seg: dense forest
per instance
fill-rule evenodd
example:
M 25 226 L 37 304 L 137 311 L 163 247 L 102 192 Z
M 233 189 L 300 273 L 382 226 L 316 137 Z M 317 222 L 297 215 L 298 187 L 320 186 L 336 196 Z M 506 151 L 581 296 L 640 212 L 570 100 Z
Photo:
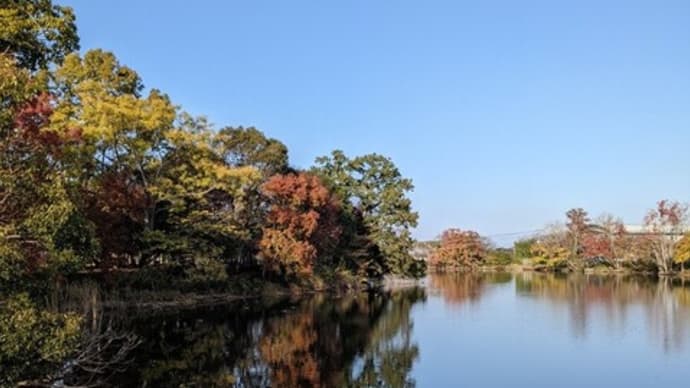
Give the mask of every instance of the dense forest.
M 29 277 L 47 273 L 58 276 L 88 269 L 109 270 L 117 268 L 176 267 L 175 273 L 205 273 L 215 276 L 255 267 L 274 280 L 309 275 L 322 268 L 341 269 L 363 277 L 376 277 L 386 273 L 420 275 L 424 269 L 408 254 L 412 244 L 410 230 L 418 221 L 406 194 L 413 189 L 411 181 L 403 177 L 389 158 L 375 154 L 351 158 L 339 151 L 320 158 L 308 171 L 290 167 L 286 145 L 252 127 L 225 127 L 217 130 L 204 118 L 187 115 L 161 91 L 145 87 L 136 71 L 118 62 L 114 54 L 96 49 L 81 54 L 72 10 L 39 0 L 6 2 L 2 9 L 2 29 L 0 33 L 1 108 L 0 115 L 0 280 L 14 289 Z
M 0 296 L 0 365 L 22 365 L 11 373 L 2 373 L 1 383 L 8 384 L 56 367 L 80 346 L 80 317 L 43 309 L 47 288 L 88 277 L 112 288 L 125 287 L 153 290 L 232 290 L 242 278 L 245 293 L 259 292 L 263 282 L 288 287 L 326 287 L 342 284 L 352 288 L 388 274 L 417 277 L 424 274 L 425 264 L 409 255 L 413 242 L 410 231 L 418 221 L 407 194 L 414 188 L 389 158 L 378 154 L 349 157 L 340 151 L 318 158 L 313 166 L 303 170 L 290 165 L 286 145 L 253 127 L 214 127 L 207 119 L 187 114 L 162 91 L 146 86 L 135 70 L 119 62 L 114 53 L 99 49 L 81 52 L 73 10 L 45 0 L 0 1 Z

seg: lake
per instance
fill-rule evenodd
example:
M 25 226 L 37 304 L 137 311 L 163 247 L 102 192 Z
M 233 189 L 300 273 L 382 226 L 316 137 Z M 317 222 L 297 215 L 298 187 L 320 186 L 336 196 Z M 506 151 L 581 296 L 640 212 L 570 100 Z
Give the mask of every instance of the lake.
M 179 386 L 298 387 L 339 387 L 343 386 L 422 387 L 678 387 L 690 385 L 690 283 L 642 278 L 604 277 L 579 275 L 563 276 L 528 273 L 516 274 L 433 275 L 424 280 L 424 286 L 383 293 L 332 298 L 322 295 L 268 302 L 246 301 L 220 306 L 153 314 L 111 313 L 122 329 L 132 330 L 144 341 L 131 355 L 131 364 L 111 380 L 120 386 L 175 387 Z

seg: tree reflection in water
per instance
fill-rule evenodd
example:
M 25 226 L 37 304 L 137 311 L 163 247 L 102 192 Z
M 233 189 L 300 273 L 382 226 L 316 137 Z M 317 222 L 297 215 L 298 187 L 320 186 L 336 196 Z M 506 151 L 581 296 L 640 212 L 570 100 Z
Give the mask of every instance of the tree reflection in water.
M 319 295 L 309 298 L 262 303 L 255 301 L 151 315 L 115 310 L 103 311 L 92 288 L 84 287 L 74 294 L 60 296 L 61 307 L 79 310 L 89 317 L 94 330 L 102 326 L 101 320 L 105 319 L 121 332 L 134 332 L 143 343 L 133 351 L 127 369 L 109 381 L 116 386 L 352 387 L 408 387 L 416 385 L 411 376 L 413 364 L 419 359 L 420 349 L 413 339 L 412 307 L 426 300 L 426 290 L 415 288 L 388 293 L 364 294 L 335 298 Z M 646 332 L 631 335 L 646 335 L 666 352 L 682 350 L 690 336 L 690 284 L 677 281 L 632 277 L 571 275 L 566 276 L 527 273 L 518 275 L 494 274 L 431 275 L 428 289 L 448 306 L 472 305 L 480 309 L 504 308 L 512 297 L 521 314 L 566 314 L 570 322 L 570 333 L 577 338 L 584 338 L 601 326 L 608 334 L 625 333 L 635 322 L 645 322 Z M 535 316 L 537 322 L 545 317 Z
M 560 313 L 564 308 L 570 319 L 572 336 L 583 337 L 587 335 L 590 321 L 596 319 L 604 324 L 611 333 L 626 328 L 626 320 L 630 315 L 639 311 L 644 315 L 650 339 L 660 345 L 665 352 L 683 349 L 690 335 L 690 282 L 665 278 L 658 279 L 649 277 L 592 275 L 577 274 L 567 275 L 559 275 L 527 272 L 514 275 L 505 273 L 491 274 L 468 273 L 464 274 L 431 274 L 429 283 L 432 292 L 440 294 L 448 305 L 456 305 L 480 303 L 490 288 L 491 284 L 514 282 L 516 295 L 521 298 L 536 298 L 548 302 L 556 313 Z M 593 314 L 603 314 L 603 316 L 592 317 Z
M 647 326 L 647 331 L 651 340 L 660 344 L 665 351 L 678 350 L 682 349 L 690 335 L 690 284 L 677 280 L 666 278 L 657 279 L 648 277 L 617 276 L 575 275 L 564 276 L 527 273 L 515 276 L 516 292 L 523 297 L 536 297 L 550 302 L 555 309 L 566 307 L 570 317 L 572 334 L 577 337 L 587 336 L 588 326 L 593 314 L 600 312 L 604 315 L 607 329 L 614 332 L 626 326 L 626 321 L 634 309 L 639 309 L 644 316 Z
M 467 303 L 474 303 L 480 301 L 489 284 L 498 284 L 509 283 L 513 280 L 513 275 L 505 272 L 489 273 L 481 273 L 470 272 L 466 273 L 454 273 L 432 274 L 430 276 L 429 282 L 431 290 L 436 293 L 440 293 L 446 302 L 452 305 L 461 305 Z
M 383 294 L 362 294 L 334 299 L 320 295 L 298 302 L 288 301 L 273 303 L 268 308 L 257 303 L 180 312 L 163 316 L 134 318 L 129 324 L 144 341 L 133 356 L 135 360 L 130 369 L 113 379 L 120 386 L 226 386 L 249 387 L 314 387 L 369 386 L 392 387 L 415 386 L 409 372 L 420 351 L 411 338 L 413 324 L 409 316 L 412 306 L 425 300 L 425 291 L 420 287 Z

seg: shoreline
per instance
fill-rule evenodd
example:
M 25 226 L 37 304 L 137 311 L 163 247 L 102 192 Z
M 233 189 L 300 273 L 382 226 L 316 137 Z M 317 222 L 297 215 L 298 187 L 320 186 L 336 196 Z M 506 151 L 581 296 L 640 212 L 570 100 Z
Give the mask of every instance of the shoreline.
M 147 311 L 153 313 L 158 313 L 173 310 L 186 310 L 242 302 L 258 301 L 277 302 L 283 300 L 296 299 L 316 295 L 327 295 L 335 297 L 354 293 L 365 292 L 390 291 L 385 285 L 383 279 L 371 279 L 362 284 L 352 283 L 331 284 L 327 286 L 303 285 L 296 285 L 288 286 L 271 282 L 263 283 L 260 288 L 240 291 L 236 289 L 224 290 L 210 288 L 205 290 L 179 290 L 166 288 L 156 289 L 145 289 L 129 288 L 125 290 L 112 290 L 104 289 L 97 285 L 87 291 L 89 297 L 99 301 L 102 307 L 109 310 L 129 310 L 138 312 Z M 81 287 L 77 282 L 62 286 L 66 288 L 72 287 Z
M 427 274 L 452 273 L 514 273 L 532 273 L 555 274 L 577 274 L 607 276 L 639 276 L 676 279 L 686 279 L 690 280 L 690 269 L 683 272 L 667 273 L 664 274 L 650 271 L 638 271 L 625 268 L 621 269 L 597 268 L 584 268 L 580 270 L 555 270 L 537 266 L 528 266 L 520 264 L 510 264 L 506 265 L 494 265 L 480 266 L 476 268 L 462 269 L 437 270 L 430 266 Z
M 534 267 L 513 264 L 504 266 L 483 266 L 473 270 L 452 270 L 436 271 L 430 268 L 426 276 L 418 279 L 395 276 L 387 276 L 382 279 L 370 280 L 365 282 L 365 286 L 353 286 L 346 288 L 336 286 L 317 288 L 312 288 L 300 286 L 284 287 L 271 283 L 271 286 L 253 293 L 243 293 L 219 291 L 198 292 L 194 291 L 188 292 L 182 291 L 172 293 L 168 290 L 132 290 L 133 293 L 141 292 L 143 297 L 154 295 L 160 298 L 155 300 L 134 298 L 116 298 L 112 299 L 104 298 L 103 303 L 104 308 L 142 310 L 148 309 L 156 312 L 179 309 L 190 309 L 220 305 L 245 301 L 255 301 L 264 300 L 273 301 L 317 295 L 326 295 L 337 297 L 353 293 L 382 291 L 390 292 L 417 287 L 426 287 L 428 283 L 428 275 L 439 274 L 470 273 L 502 273 L 519 274 L 524 273 L 573 275 L 577 274 L 601 276 L 635 276 L 652 277 L 662 279 L 690 279 L 690 272 L 662 275 L 651 272 L 634 271 L 626 269 L 618 270 L 588 268 L 581 271 L 559 271 L 536 269 Z

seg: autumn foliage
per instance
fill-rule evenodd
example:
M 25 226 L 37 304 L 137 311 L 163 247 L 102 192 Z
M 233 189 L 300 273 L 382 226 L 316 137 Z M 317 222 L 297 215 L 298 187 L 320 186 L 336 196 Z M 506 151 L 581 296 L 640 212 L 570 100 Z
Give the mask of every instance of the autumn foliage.
M 486 245 L 479 234 L 473 231 L 466 231 L 458 229 L 450 229 L 443 232 L 439 245 L 431 255 L 429 260 L 430 264 L 438 269 L 447 269 L 470 268 L 475 267 L 482 263 L 486 257 L 487 251 Z
M 121 261 L 114 258 L 131 257 L 138 253 L 136 237 L 142 230 L 144 221 L 143 214 L 149 200 L 142 186 L 132 182 L 130 177 L 120 172 L 109 172 L 103 175 L 98 183 L 91 190 L 83 190 L 81 194 L 84 199 L 85 212 L 94 223 L 103 249 L 103 256 L 96 259 L 100 267 L 125 264 Z
M 681 268 L 684 270 L 685 262 L 690 261 L 690 233 L 684 235 L 676 245 L 675 250 L 675 254 L 674 261 L 681 264 Z
M 672 202 L 665 200 L 657 202 L 657 207 L 649 211 L 645 218 L 645 225 L 649 231 L 648 240 L 652 249 L 652 255 L 660 271 L 664 273 L 668 273 L 672 271 L 676 241 L 675 236 L 683 233 L 685 224 L 688 217 L 688 207 L 678 202 Z
M 266 332 L 260 341 L 259 348 L 262 357 L 271 367 L 271 379 L 275 386 L 288 387 L 319 387 L 323 385 L 321 381 L 319 364 L 314 351 L 317 345 L 318 335 L 313 315 L 301 311 L 281 319 L 272 320 L 267 323 Z
M 597 233 L 588 233 L 584 235 L 582 240 L 583 252 L 584 257 L 589 258 L 595 258 L 599 257 L 606 258 L 614 258 L 614 255 L 608 237 L 605 235 Z
M 262 190 L 270 205 L 263 230 L 263 236 L 260 242 L 260 253 L 263 263 L 264 269 L 276 273 L 290 275 L 311 272 L 317 258 L 326 258 L 332 249 L 336 246 L 341 233 L 341 228 L 338 223 L 339 202 L 335 198 L 316 176 L 306 173 L 290 174 L 273 176 L 263 185 Z
M 412 241 L 410 229 L 417 223 L 407 192 L 412 191 L 412 181 L 403 177 L 390 159 L 376 153 L 349 160 L 339 153 L 338 163 L 318 166 L 310 173 L 289 172 L 287 146 L 254 128 L 228 127 L 217 131 L 203 118 L 180 112 L 167 95 L 153 88 L 145 92 L 143 81 L 134 70 L 119 62 L 115 54 L 98 49 L 83 52 L 51 52 L 50 47 L 21 54 L 11 50 L 31 47 L 22 42 L 0 42 L 11 51 L 0 54 L 0 186 L 0 278 L 8 279 L 45 269 L 59 274 L 97 267 L 105 272 L 124 267 L 160 266 L 180 274 L 207 265 L 214 269 L 225 268 L 223 275 L 260 268 L 281 277 L 300 273 L 309 274 L 319 262 L 324 272 L 345 271 L 357 277 L 379 278 L 386 273 L 422 276 L 424 267 L 410 256 Z M 61 58 L 40 74 L 16 61 L 24 55 Z M 22 14 L 17 23 L 41 24 Z M 347 175 L 343 181 L 339 175 L 344 162 Z M 62 268 L 49 268 L 51 261 Z
M 293 280 L 296 275 L 314 276 L 301 284 L 321 284 L 319 280 L 343 279 L 348 287 L 389 273 L 423 277 L 425 266 L 409 254 L 413 243 L 411 231 L 418 220 L 407 194 L 414 188 L 389 158 L 375 153 L 348 159 L 336 151 L 337 163 L 315 166 L 311 174 L 290 169 L 287 146 L 255 128 L 227 127 L 217 131 L 204 117 L 193 117 L 180 109 L 164 92 L 146 85 L 135 70 L 121 63 L 115 54 L 99 49 L 80 51 L 74 15 L 70 8 L 55 5 L 49 0 L 18 0 L 0 2 L 0 247 L 0 296 L 29 290 L 36 295 L 52 284 L 70 281 L 74 276 L 87 276 L 113 285 L 154 290 L 226 290 L 238 283 L 231 275 L 255 275 L 262 267 L 273 281 Z M 312 376 L 317 366 L 305 363 L 297 375 Z M 284 386 L 301 380 L 286 378 Z M 297 348 L 294 359 L 302 357 Z M 312 346 L 306 337 L 303 346 Z
M 662 200 L 657 203 L 656 207 L 648 211 L 643 224 L 628 230 L 621 219 L 609 214 L 604 214 L 594 220 L 590 219 L 586 211 L 579 208 L 569 210 L 566 214 L 567 221 L 564 227 L 557 225 L 546 229 L 536 238 L 516 243 L 516 251 L 519 247 L 521 253 L 525 250 L 522 245 L 526 243 L 529 247 L 529 258 L 535 264 L 546 264 L 546 269 L 557 269 L 574 270 L 586 267 L 610 267 L 619 270 L 627 269 L 645 271 L 657 271 L 664 274 L 675 272 L 685 260 L 679 250 L 685 247 L 681 238 L 687 232 L 688 208 L 684 203 Z

